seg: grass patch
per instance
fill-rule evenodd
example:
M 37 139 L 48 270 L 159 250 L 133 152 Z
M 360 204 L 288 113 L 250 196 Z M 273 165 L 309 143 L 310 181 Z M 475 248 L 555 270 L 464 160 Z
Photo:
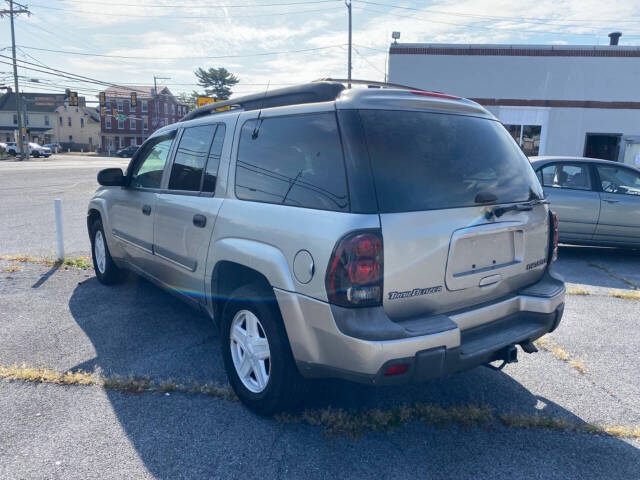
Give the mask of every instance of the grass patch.
M 613 297 L 618 298 L 629 300 L 640 300 L 640 291 L 636 290 L 631 290 L 627 291 L 623 290 L 613 290 L 608 294 Z
M 47 258 L 37 257 L 25 254 L 15 254 L 11 255 L 0 255 L 0 260 L 11 261 L 21 263 L 37 263 L 51 267 L 57 265 L 69 268 L 85 269 L 89 269 L 93 268 L 90 257 L 82 257 L 67 258 L 63 260 L 55 260 Z
M 96 371 L 92 372 L 80 371 L 82 370 L 64 372 L 44 367 L 32 367 L 25 364 L 19 366 L 15 364 L 8 367 L 0 366 L 0 378 L 15 381 L 23 381 L 35 383 L 46 383 L 62 385 L 89 386 L 95 386 L 110 390 L 139 394 L 147 392 L 158 393 L 178 392 L 207 395 L 230 400 L 236 400 L 234 392 L 227 386 L 211 382 L 203 384 L 192 382 L 180 383 L 173 380 L 155 381 L 148 377 L 134 376 L 125 377 L 119 376 L 104 376 Z
M 2 268 L 5 273 L 14 273 L 18 272 L 22 270 L 22 267 L 18 265 L 9 265 Z
M 456 405 L 447 407 L 423 402 L 386 409 L 365 409 L 358 411 L 351 411 L 329 407 L 321 409 L 309 409 L 299 413 L 283 413 L 274 417 L 277 421 L 289 424 L 304 424 L 321 427 L 324 434 L 343 436 L 356 439 L 368 432 L 390 432 L 410 422 L 418 421 L 430 427 L 443 428 L 454 426 L 462 428 L 491 428 L 497 425 L 518 429 L 535 429 L 603 435 L 608 435 L 619 438 L 640 438 L 640 427 L 619 425 L 602 425 L 574 422 L 563 418 L 534 415 L 499 414 L 486 405 Z M 132 394 L 176 392 L 205 395 L 232 401 L 238 401 L 230 387 L 215 383 L 185 383 L 172 380 L 156 381 L 148 377 L 131 376 L 127 377 L 112 376 L 104 377 L 99 372 L 73 371 L 61 371 L 44 367 L 14 366 L 0 366 L 0 379 L 71 386 L 95 386 L 109 390 Z
M 592 294 L 591 292 L 583 288 L 577 287 L 567 288 L 566 293 L 569 295 L 575 295 L 588 296 Z
M 566 363 L 581 374 L 585 374 L 587 370 L 586 366 L 582 360 L 572 355 L 552 340 L 547 337 L 542 337 L 535 341 L 535 345 L 541 349 L 551 353 L 553 356 Z

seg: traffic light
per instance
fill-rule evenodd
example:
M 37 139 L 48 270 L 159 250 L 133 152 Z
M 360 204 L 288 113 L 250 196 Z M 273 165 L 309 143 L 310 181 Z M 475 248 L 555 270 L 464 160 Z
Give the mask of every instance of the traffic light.
M 133 108 L 137 107 L 137 96 L 136 92 L 131 92 L 130 97 L 130 104 Z
M 105 107 L 106 105 L 106 93 L 104 92 L 100 92 L 99 95 L 99 101 L 100 107 Z
M 71 91 L 69 97 L 69 102 L 70 106 L 78 106 L 78 93 L 73 91 Z
M 118 108 L 116 107 L 112 107 L 112 116 L 115 118 L 119 117 L 118 116 Z
M 103 105 L 101 108 L 100 106 L 100 113 L 101 117 L 105 117 L 106 115 L 106 109 Z

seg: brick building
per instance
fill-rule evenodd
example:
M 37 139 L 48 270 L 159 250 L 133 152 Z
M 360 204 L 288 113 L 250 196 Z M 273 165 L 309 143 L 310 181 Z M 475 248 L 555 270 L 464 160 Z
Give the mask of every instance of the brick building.
M 101 117 L 101 141 L 102 151 L 114 151 L 132 145 L 140 145 L 156 130 L 166 125 L 176 122 L 188 112 L 188 106 L 178 101 L 167 87 L 158 87 L 157 95 L 152 86 L 136 86 L 134 87 L 110 87 L 105 91 L 106 109 L 105 115 Z M 132 108 L 130 100 L 132 91 L 136 93 L 137 99 L 137 106 Z M 125 119 L 113 117 L 113 108 L 117 109 L 118 115 L 125 115 Z

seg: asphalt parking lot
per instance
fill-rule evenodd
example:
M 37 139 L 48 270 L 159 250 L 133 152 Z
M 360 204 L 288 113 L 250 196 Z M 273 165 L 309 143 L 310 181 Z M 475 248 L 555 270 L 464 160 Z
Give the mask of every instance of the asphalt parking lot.
M 336 478 L 640 478 L 640 356 L 640 301 L 634 294 L 640 287 L 640 252 L 568 246 L 561 248 L 557 269 L 567 279 L 569 290 L 563 322 L 535 355 L 520 355 L 520 362 L 497 372 L 481 368 L 424 384 L 389 388 L 374 388 L 334 381 L 313 383 L 307 396 L 308 413 L 275 418 L 259 418 L 228 397 L 205 389 L 134 392 L 93 385 L 60 385 L 52 381 L 0 379 L 0 478 Z M 132 276 L 125 283 L 111 288 L 100 285 L 90 269 L 0 259 L 0 372 L 15 364 L 20 368 L 61 372 L 81 370 L 122 382 L 143 378 L 158 386 L 170 381 L 197 386 L 215 382 L 224 393 L 226 386 L 217 333 L 208 319 L 142 279 Z M 107 164 L 127 164 L 121 160 L 95 159 L 88 165 L 75 158 L 56 160 L 46 166 L 0 164 L 0 254 L 26 254 L 36 257 L 51 254 L 54 244 L 52 199 L 62 197 L 65 206 L 66 249 L 76 255 L 89 255 L 83 212 L 95 185 L 95 172 Z M 439 421 L 401 417 L 383 430 L 369 424 L 363 413 L 377 408 L 383 416 L 402 405 L 420 405 L 452 412 Z M 469 422 L 469 414 L 479 408 L 491 417 Z M 357 435 L 343 434 L 340 422 L 351 424 Z M 542 429 L 537 419 L 553 419 Z

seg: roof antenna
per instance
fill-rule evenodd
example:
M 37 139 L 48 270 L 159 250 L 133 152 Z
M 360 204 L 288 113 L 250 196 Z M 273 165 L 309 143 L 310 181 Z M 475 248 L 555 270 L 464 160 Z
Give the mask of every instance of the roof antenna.
M 252 140 L 258 139 L 257 138 L 259 134 L 259 130 L 262 123 L 261 114 L 270 83 L 270 80 L 269 80 L 264 94 L 259 112 L 256 121 L 256 125 L 253 131 L 251 136 Z

